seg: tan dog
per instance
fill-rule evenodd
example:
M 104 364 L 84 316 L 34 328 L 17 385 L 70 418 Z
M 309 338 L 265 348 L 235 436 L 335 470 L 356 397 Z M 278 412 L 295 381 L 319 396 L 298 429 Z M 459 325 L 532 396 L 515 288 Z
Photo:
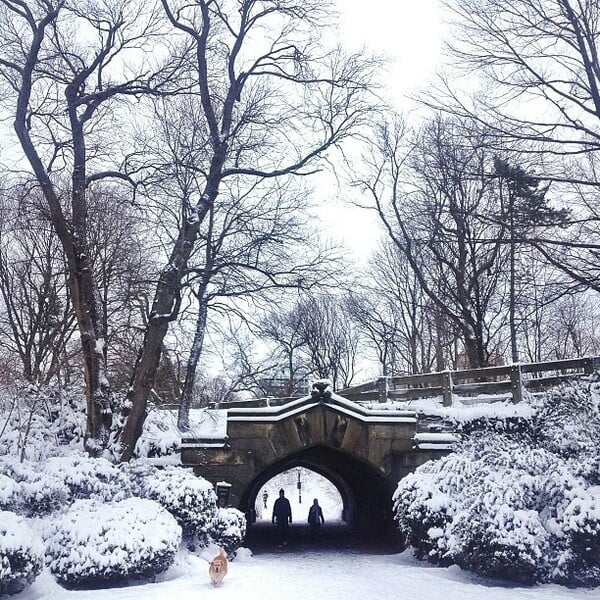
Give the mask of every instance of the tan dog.
M 209 573 L 213 587 L 220 585 L 228 570 L 228 562 L 226 554 L 223 548 L 219 548 L 219 554 L 211 561 L 209 569 Z

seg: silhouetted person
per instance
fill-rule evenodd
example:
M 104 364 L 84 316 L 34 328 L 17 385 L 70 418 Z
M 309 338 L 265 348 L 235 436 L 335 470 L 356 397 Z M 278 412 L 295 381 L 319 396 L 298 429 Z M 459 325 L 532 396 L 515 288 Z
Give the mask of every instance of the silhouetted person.
M 273 507 L 272 523 L 276 524 L 279 532 L 280 542 L 281 545 L 286 545 L 289 531 L 289 526 L 292 522 L 291 506 L 287 498 L 285 498 L 284 490 L 280 488 L 279 496 L 276 500 Z
M 264 508 L 267 508 L 268 492 L 267 490 L 264 490 L 262 497 L 263 497 Z
M 322 509 L 318 503 L 318 499 L 314 499 L 313 504 L 309 510 L 308 516 L 308 520 L 311 538 L 315 539 L 318 535 L 321 525 L 324 524 L 324 519 Z

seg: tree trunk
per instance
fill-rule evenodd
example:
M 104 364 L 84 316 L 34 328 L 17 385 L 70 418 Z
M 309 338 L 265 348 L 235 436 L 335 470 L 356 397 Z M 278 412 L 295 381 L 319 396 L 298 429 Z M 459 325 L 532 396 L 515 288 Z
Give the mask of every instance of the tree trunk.
M 85 449 L 93 455 L 99 454 L 108 440 L 108 430 L 111 424 L 110 390 L 106 376 L 104 349 L 105 336 L 100 323 L 96 290 L 89 253 L 86 246 L 86 226 L 87 208 L 85 202 L 85 149 L 83 139 L 83 128 L 77 118 L 76 110 L 72 106 L 69 115 L 72 127 L 74 159 L 72 174 L 72 200 L 73 223 L 69 224 L 64 214 L 59 197 L 30 136 L 28 121 L 28 108 L 32 90 L 32 75 L 44 34 L 45 27 L 56 18 L 59 9 L 48 14 L 40 23 L 35 33 L 26 65 L 22 72 L 22 85 L 19 91 L 14 127 L 24 153 L 32 168 L 48 205 L 51 222 L 65 252 L 69 274 L 69 284 L 82 345 L 87 405 Z
M 162 270 L 157 286 L 143 341 L 135 364 L 126 404 L 122 412 L 126 421 L 120 435 L 121 461 L 127 461 L 132 458 L 136 443 L 141 434 L 146 415 L 147 400 L 153 388 L 163 346 L 164 339 L 171 321 L 175 320 L 179 312 L 181 283 L 187 269 L 188 262 L 202 222 L 217 194 L 218 184 L 211 186 L 212 192 L 205 191 L 192 216 L 186 220 L 172 251 L 168 265 Z
M 509 323 L 511 347 L 511 357 L 513 363 L 517 363 L 519 359 L 517 340 L 516 315 L 516 284 L 515 261 L 514 216 L 514 206 L 511 202 L 510 217 L 510 291 L 509 314 Z
M 198 363 L 202 350 L 207 320 L 208 304 L 205 298 L 204 292 L 200 292 L 199 297 L 199 309 L 194 338 L 186 368 L 186 376 L 181 396 L 178 414 L 178 428 L 182 431 L 189 431 L 189 415 L 192 404 L 194 383 Z

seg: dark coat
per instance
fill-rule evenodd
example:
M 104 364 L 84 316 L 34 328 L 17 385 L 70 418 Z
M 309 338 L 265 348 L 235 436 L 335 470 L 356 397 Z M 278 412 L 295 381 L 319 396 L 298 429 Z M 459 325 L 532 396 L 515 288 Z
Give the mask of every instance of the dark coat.
M 292 523 L 291 507 L 288 499 L 284 497 L 279 497 L 275 502 L 273 508 L 273 513 L 272 520 L 278 523 Z
M 308 522 L 311 526 L 315 527 L 319 526 L 320 523 L 324 523 L 324 519 L 321 507 L 313 504 L 310 508 L 308 516 Z

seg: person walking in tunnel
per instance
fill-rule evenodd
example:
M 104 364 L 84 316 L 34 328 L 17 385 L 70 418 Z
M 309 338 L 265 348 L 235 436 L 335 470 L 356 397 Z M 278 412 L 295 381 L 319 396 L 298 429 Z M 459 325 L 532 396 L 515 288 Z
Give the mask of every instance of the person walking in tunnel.
M 292 522 L 292 518 L 291 507 L 289 501 L 285 496 L 284 489 L 279 489 L 279 496 L 275 501 L 273 508 L 272 521 L 278 527 L 280 541 L 280 545 L 287 545 L 287 542 L 289 530 L 289 526 Z
M 308 520 L 310 532 L 311 539 L 315 540 L 318 536 L 320 530 L 321 524 L 324 524 L 324 518 L 323 514 L 322 509 L 318 503 L 318 499 L 315 498 L 312 505 L 309 510 L 308 516 Z

